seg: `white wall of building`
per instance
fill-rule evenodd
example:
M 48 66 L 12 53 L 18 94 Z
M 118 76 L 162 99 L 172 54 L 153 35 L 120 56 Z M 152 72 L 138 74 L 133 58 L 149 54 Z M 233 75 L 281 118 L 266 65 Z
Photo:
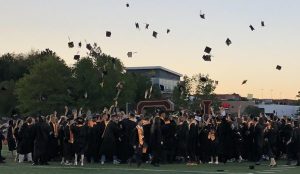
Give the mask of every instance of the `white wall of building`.
M 257 107 L 262 108 L 266 111 L 264 112 L 268 114 L 271 113 L 273 113 L 275 110 L 275 115 L 280 116 L 280 117 L 285 116 L 292 116 L 296 115 L 298 111 L 300 106 L 284 105 L 268 104 L 260 104 L 256 105 Z

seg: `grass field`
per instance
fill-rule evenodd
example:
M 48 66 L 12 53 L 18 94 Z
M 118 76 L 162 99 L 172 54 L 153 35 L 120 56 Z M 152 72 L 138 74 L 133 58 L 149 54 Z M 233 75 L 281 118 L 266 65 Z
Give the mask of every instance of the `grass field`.
M 260 174 L 274 174 L 278 173 L 291 174 L 300 174 L 300 167 L 292 166 L 287 166 L 283 165 L 284 161 L 275 168 L 271 168 L 265 163 L 259 166 L 255 166 L 254 170 L 249 170 L 249 165 L 253 165 L 253 163 L 231 163 L 215 165 L 203 164 L 195 166 L 188 166 L 184 164 L 161 165 L 160 167 L 156 168 L 149 165 L 143 165 L 139 168 L 136 167 L 136 165 L 128 166 L 130 165 L 117 165 L 107 164 L 103 165 L 97 164 L 87 164 L 83 167 L 75 166 L 63 166 L 57 163 L 51 163 L 47 166 L 33 166 L 29 163 L 19 164 L 14 163 L 12 158 L 8 158 L 9 154 L 7 150 L 3 150 L 2 154 L 7 157 L 6 164 L 0 164 L 0 174 L 83 174 L 97 174 L 101 173 L 110 174 L 141 174 L 160 173 L 164 174 L 171 173 L 178 174 L 176 173 L 195 174 Z

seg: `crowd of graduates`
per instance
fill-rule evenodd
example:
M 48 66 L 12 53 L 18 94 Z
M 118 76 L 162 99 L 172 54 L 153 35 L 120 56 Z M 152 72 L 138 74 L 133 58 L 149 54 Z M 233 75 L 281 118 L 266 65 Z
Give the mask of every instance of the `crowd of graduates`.
M 228 114 L 221 108 L 221 112 L 215 113 L 212 108 L 210 114 L 193 113 L 186 110 L 173 114 L 161 110 L 153 115 L 137 115 L 133 113 L 115 112 L 106 109 L 100 114 L 91 115 L 78 112 L 69 113 L 67 107 L 64 116 L 57 117 L 57 113 L 46 116 L 28 117 L 24 120 L 9 120 L 6 136 L 0 133 L 0 140 L 6 140 L 9 150 L 14 157 L 17 163 L 30 162 L 34 165 L 47 165 L 51 161 L 61 161 L 62 165 L 83 165 L 87 163 L 112 164 L 126 163 L 130 164 L 135 163 L 139 166 L 144 163 L 149 163 L 155 166 L 168 163 L 185 163 L 189 165 L 196 165 L 202 163 L 216 164 L 230 162 L 254 161 L 258 166 L 263 160 L 269 160 L 271 168 L 276 166 L 276 159 L 285 159 L 290 166 L 294 160 L 298 161 L 296 165 L 300 166 L 300 129 L 297 121 L 287 117 L 267 116 L 263 114 L 256 116 L 244 116 L 239 114 L 235 116 Z M 4 162 L 5 158 L 0 154 L 0 161 Z

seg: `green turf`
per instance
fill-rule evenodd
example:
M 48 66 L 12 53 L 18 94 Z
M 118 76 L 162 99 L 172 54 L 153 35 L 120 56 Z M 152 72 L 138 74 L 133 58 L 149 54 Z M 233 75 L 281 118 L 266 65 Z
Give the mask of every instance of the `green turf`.
M 63 166 L 57 163 L 52 163 L 48 166 L 33 166 L 28 163 L 20 164 L 16 164 L 10 156 L 7 150 L 3 150 L 3 155 L 7 157 L 6 164 L 0 164 L 0 174 L 83 174 L 97 174 L 101 173 L 110 174 L 136 174 L 165 173 L 170 173 L 205 174 L 207 173 L 210 174 L 218 173 L 223 174 L 251 174 L 249 173 L 258 174 L 274 174 L 278 173 L 291 174 L 300 174 L 300 167 L 292 166 L 288 167 L 280 164 L 275 168 L 271 168 L 267 166 L 267 162 L 259 166 L 255 166 L 255 170 L 251 170 L 247 167 L 250 165 L 253 165 L 253 163 L 231 163 L 216 165 L 203 164 L 195 166 L 188 166 L 184 164 L 180 164 L 162 165 L 157 168 L 150 165 L 142 165 L 139 169 L 134 165 L 131 166 L 127 165 L 117 165 L 107 164 L 103 165 L 97 164 L 87 164 L 83 167 L 75 166 Z

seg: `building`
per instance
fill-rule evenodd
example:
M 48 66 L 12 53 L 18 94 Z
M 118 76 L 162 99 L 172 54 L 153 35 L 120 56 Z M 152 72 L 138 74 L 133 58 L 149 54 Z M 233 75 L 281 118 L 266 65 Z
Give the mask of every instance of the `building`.
M 172 93 L 172 92 L 175 86 L 176 87 L 182 76 L 182 74 L 176 72 L 160 66 L 148 66 L 144 67 L 128 67 L 126 68 L 126 72 L 130 73 L 134 73 L 143 75 L 150 78 L 152 82 L 153 86 L 155 84 L 160 86 L 162 93 Z

